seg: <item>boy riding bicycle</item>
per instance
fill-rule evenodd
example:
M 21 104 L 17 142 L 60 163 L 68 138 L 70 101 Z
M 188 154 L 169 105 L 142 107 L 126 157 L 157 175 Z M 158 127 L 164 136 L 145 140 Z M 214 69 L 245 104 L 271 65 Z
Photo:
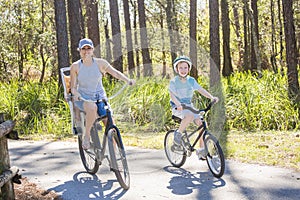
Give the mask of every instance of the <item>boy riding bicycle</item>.
M 174 60 L 173 65 L 174 70 L 177 74 L 170 82 L 169 89 L 171 100 L 172 114 L 177 117 L 181 119 L 180 127 L 175 131 L 174 136 L 174 144 L 181 147 L 182 143 L 181 137 L 183 133 L 187 127 L 192 121 L 199 126 L 201 123 L 199 115 L 195 114 L 188 110 L 182 108 L 181 103 L 192 107 L 192 98 L 195 91 L 197 91 L 202 95 L 212 100 L 219 101 L 218 97 L 213 96 L 206 90 L 200 86 L 194 78 L 188 75 L 192 67 L 192 62 L 188 57 L 184 56 L 180 56 Z M 200 141 L 200 148 L 196 152 L 199 158 L 205 155 L 205 150 L 203 146 L 203 139 L 201 136 Z

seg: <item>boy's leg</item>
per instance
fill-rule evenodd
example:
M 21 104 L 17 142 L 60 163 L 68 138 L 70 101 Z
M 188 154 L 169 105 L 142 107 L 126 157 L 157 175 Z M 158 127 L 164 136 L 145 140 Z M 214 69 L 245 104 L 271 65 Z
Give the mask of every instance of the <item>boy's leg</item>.
M 203 134 L 200 138 L 199 142 L 199 146 L 200 148 L 196 150 L 196 153 L 199 158 L 199 159 L 204 160 L 205 160 L 205 158 L 206 152 L 204 147 Z M 194 120 L 195 124 L 198 126 L 200 126 L 202 124 L 201 120 L 197 118 L 197 119 Z
M 184 115 L 183 119 L 182 119 L 178 130 L 175 131 L 174 140 L 174 142 L 178 145 L 180 145 L 181 144 L 181 140 L 182 134 L 185 130 L 189 124 L 190 123 L 193 121 L 194 117 L 195 116 L 191 113 L 188 112 Z

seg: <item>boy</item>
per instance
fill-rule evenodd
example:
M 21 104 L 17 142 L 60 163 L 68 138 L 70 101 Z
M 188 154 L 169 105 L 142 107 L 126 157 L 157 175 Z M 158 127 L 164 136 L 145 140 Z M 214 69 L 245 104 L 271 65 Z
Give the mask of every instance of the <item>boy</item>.
M 194 78 L 188 75 L 192 67 L 192 62 L 188 57 L 184 56 L 180 56 L 174 60 L 173 65 L 174 70 L 177 75 L 170 81 L 169 90 L 171 99 L 172 113 L 173 115 L 182 119 L 178 130 L 175 131 L 174 136 L 174 145 L 181 145 L 181 141 L 182 133 L 193 120 L 197 125 L 202 125 L 198 115 L 195 114 L 188 110 L 183 110 L 181 104 L 184 104 L 188 106 L 193 106 L 191 101 L 194 93 L 194 91 L 198 91 L 202 95 L 212 100 L 219 101 L 218 97 L 213 96 L 206 90 L 200 86 Z M 205 150 L 203 146 L 203 137 L 200 140 L 200 148 L 196 152 L 199 158 L 202 158 L 205 154 Z

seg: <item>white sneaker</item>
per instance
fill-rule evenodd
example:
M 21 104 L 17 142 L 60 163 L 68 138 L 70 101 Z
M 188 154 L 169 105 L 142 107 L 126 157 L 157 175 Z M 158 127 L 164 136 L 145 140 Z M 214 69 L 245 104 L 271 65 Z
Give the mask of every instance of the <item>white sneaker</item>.
M 182 134 L 178 131 L 176 130 L 174 133 L 174 143 L 177 145 L 181 145 L 181 140 Z
M 204 160 L 205 160 L 206 155 L 207 153 L 205 149 L 206 148 L 199 148 L 201 149 L 197 149 L 196 152 L 197 155 L 199 159 Z

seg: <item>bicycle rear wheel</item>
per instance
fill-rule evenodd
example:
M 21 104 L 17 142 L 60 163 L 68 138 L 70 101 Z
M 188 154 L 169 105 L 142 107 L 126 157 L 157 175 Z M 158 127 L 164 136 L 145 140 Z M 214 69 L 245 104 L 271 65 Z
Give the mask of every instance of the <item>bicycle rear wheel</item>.
M 126 158 L 126 155 L 124 147 L 122 141 L 120 133 L 117 127 L 114 126 L 108 130 L 108 142 L 109 150 L 111 161 L 111 167 L 115 174 L 118 181 L 122 188 L 127 189 L 125 190 L 129 189 L 130 185 L 130 178 L 128 166 Z
M 186 159 L 187 156 L 186 151 L 182 146 L 174 145 L 174 134 L 175 130 L 170 130 L 166 133 L 164 141 L 164 147 L 166 155 L 169 161 L 172 165 L 176 167 L 180 167 L 185 163 Z
M 91 130 L 91 146 L 89 149 L 85 150 L 82 148 L 82 135 L 78 135 L 78 140 L 80 156 L 84 167 L 88 173 L 95 174 L 98 170 L 101 163 L 97 156 L 101 147 L 98 133 L 97 124 L 95 124 L 100 122 L 95 122 L 94 125 Z
M 218 140 L 211 134 L 207 132 L 204 141 L 205 148 L 207 152 L 207 154 L 206 158 L 208 166 L 213 175 L 218 178 L 222 177 L 224 173 L 225 167 L 225 161 L 223 152 L 221 147 L 219 144 Z

